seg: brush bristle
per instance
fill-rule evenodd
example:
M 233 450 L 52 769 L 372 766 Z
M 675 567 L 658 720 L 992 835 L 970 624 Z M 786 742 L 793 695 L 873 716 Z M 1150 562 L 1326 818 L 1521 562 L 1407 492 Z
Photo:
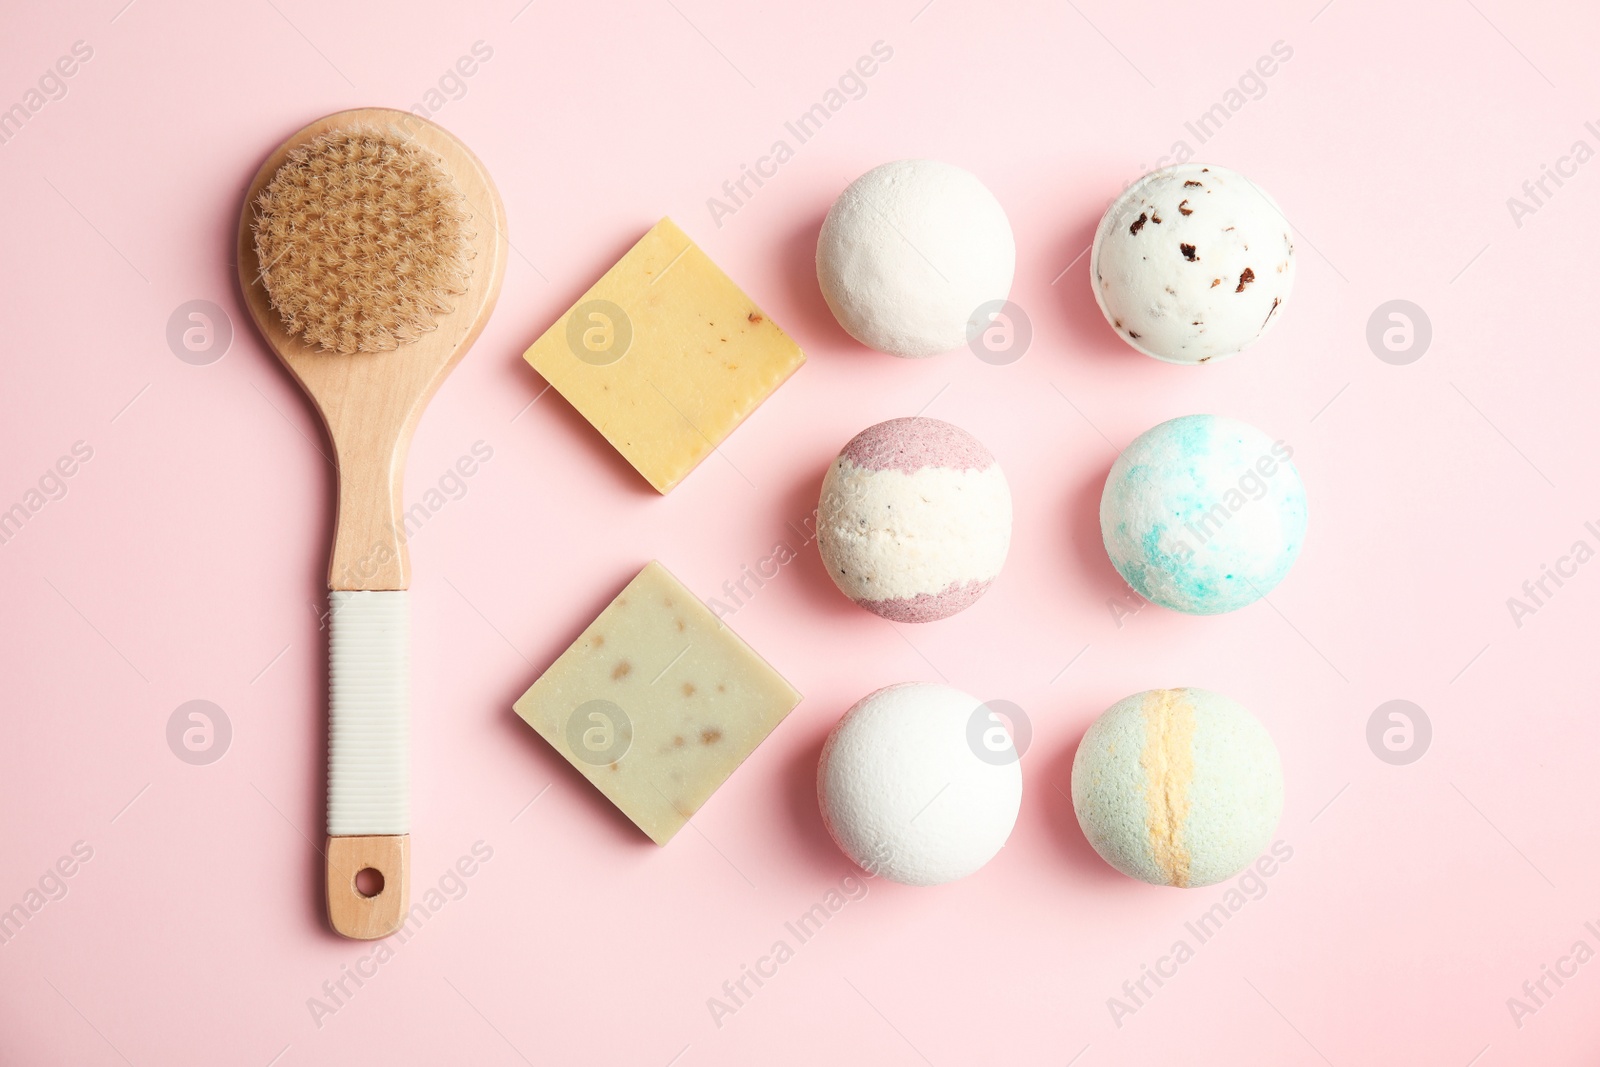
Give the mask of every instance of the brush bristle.
M 438 317 L 455 309 L 448 298 L 465 293 L 471 273 L 467 205 L 440 160 L 431 152 L 389 130 L 357 127 L 328 132 L 291 151 L 255 204 L 254 234 L 262 282 L 288 333 L 322 349 L 344 353 L 394 350 L 435 327 Z

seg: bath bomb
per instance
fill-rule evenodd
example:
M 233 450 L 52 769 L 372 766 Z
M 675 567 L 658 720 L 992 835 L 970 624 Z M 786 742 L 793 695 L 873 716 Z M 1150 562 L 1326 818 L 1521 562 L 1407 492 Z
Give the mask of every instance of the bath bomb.
M 898 622 L 928 622 L 951 616 L 977 601 L 999 574 L 1008 551 L 1012 518 L 1011 496 L 1003 472 L 989 451 L 966 431 L 934 418 L 912 417 L 889 420 L 862 431 L 845 446 L 824 477 L 818 512 L 817 537 L 821 557 L 836 586 L 855 602 L 881 616 Z
M 1265 727 L 1245 709 L 1227 697 L 1199 688 L 1150 690 L 1121 700 L 1101 714 L 1087 731 L 1077 751 L 1072 769 L 1072 800 L 1080 826 L 1095 851 L 1113 867 L 1131 877 L 1157 885 L 1198 888 L 1226 880 L 1249 866 L 1269 845 L 1283 806 L 1282 772 L 1278 752 Z
M 904 160 L 881 165 L 852 182 L 831 206 L 821 229 L 817 250 L 817 273 L 823 296 L 841 326 L 864 345 L 896 356 L 922 358 L 953 350 L 967 343 L 970 332 L 988 327 L 995 304 L 1008 298 L 1015 267 L 1015 244 L 1007 216 L 996 198 L 973 174 L 952 165 L 931 160 Z
M 1021 805 L 1022 779 L 1019 761 L 996 761 L 981 734 L 995 721 L 982 702 L 952 687 L 929 683 L 904 683 L 877 690 L 851 707 L 832 731 L 823 748 L 818 775 L 819 799 L 825 826 L 843 852 L 866 871 L 906 885 L 929 886 L 953 881 L 975 872 L 993 858 L 1009 837 Z
M 1247 606 L 1273 590 L 1285 576 L 1299 553 L 1308 521 L 1305 490 L 1291 459 L 1293 449 L 1241 420 L 1199 413 L 1159 424 L 1136 438 L 1112 465 L 1101 498 L 1100 523 L 1106 551 L 1119 574 L 1146 600 L 1189 614 L 1218 614 Z
M 1089 272 L 1097 301 L 1108 322 L 1135 349 L 1168 363 L 1197 364 L 1234 355 L 1257 339 L 1283 312 L 1291 291 L 1295 265 L 1290 227 L 1273 199 L 1242 175 L 1219 167 L 1191 163 L 1161 169 L 1144 176 L 1117 199 L 1102 217 L 1092 247 Z

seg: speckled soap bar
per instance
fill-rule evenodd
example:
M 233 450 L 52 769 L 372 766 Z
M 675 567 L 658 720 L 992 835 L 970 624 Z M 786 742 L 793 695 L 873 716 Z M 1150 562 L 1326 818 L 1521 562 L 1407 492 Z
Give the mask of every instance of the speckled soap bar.
M 660 493 L 667 493 L 719 445 L 805 361 L 800 348 L 669 219 L 663 218 L 525 352 L 525 357 Z
M 650 562 L 515 704 L 515 711 L 657 844 L 664 846 L 800 701 L 801 695 L 658 562 Z

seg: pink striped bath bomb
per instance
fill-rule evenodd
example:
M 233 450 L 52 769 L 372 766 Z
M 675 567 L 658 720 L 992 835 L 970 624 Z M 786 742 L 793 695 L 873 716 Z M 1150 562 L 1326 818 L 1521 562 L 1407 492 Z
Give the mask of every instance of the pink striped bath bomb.
M 859 433 L 841 451 L 824 478 L 818 513 L 817 536 L 821 557 L 836 585 L 853 601 L 883 617 L 900 622 L 927 622 L 949 617 L 975 602 L 999 575 L 1009 548 L 1013 511 L 1008 485 L 999 464 L 982 444 L 961 428 L 933 418 L 907 417 L 882 422 Z

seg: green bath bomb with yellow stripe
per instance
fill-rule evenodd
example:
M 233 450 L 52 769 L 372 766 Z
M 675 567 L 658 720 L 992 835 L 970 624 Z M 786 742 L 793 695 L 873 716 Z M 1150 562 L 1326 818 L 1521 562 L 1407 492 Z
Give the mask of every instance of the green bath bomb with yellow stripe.
M 1248 710 L 1226 697 L 1200 688 L 1148 690 L 1121 700 L 1099 716 L 1086 733 L 1074 758 L 1071 796 L 1080 826 L 1095 851 L 1118 871 L 1150 884 L 1199 888 L 1221 882 L 1244 870 L 1269 845 L 1283 807 L 1283 777 L 1277 748 L 1267 730 Z

